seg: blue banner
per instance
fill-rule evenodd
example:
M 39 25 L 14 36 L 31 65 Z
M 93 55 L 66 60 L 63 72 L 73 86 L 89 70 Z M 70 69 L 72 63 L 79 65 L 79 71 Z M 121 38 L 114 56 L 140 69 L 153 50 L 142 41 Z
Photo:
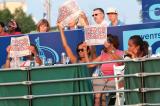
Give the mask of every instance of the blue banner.
M 30 39 L 31 43 L 32 44 L 36 45 L 39 52 L 40 57 L 43 58 L 52 58 L 54 63 L 58 63 L 60 60 L 60 56 L 62 52 L 66 52 L 65 51 L 63 48 L 59 32 L 52 32 L 50 33 L 42 33 L 32 34 L 28 34 Z M 75 49 L 77 44 L 85 40 L 83 35 L 84 35 L 82 30 L 78 30 L 74 31 L 65 31 L 66 36 L 68 43 L 71 47 L 72 51 L 76 54 L 76 49 Z M 6 48 L 10 43 L 10 39 L 12 36 L 10 36 L 8 37 L 0 37 L 0 66 L 4 64 L 6 59 Z M 13 37 L 19 37 L 17 36 L 13 36 Z M 24 35 L 19 35 L 22 36 Z
M 149 22 L 155 22 L 160 21 L 160 0 L 142 0 L 142 9 L 143 21 L 144 23 Z

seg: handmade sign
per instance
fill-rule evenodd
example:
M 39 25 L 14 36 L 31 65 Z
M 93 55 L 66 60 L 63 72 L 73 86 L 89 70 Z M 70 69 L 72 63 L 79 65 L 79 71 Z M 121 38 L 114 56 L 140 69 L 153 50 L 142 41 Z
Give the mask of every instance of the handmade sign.
M 12 37 L 11 40 L 11 44 L 10 57 L 19 57 L 26 56 L 31 54 L 29 48 L 28 50 L 28 46 L 30 46 L 30 41 L 28 36 L 24 36 L 20 37 Z
M 103 45 L 107 38 L 107 28 L 105 27 L 91 26 L 89 26 L 85 28 L 85 42 L 89 45 Z
M 61 22 L 64 26 L 68 26 L 68 25 L 71 21 L 75 21 L 78 17 L 81 12 L 81 11 L 75 0 L 70 0 L 66 1 L 61 7 L 60 5 L 59 11 L 59 15 L 57 21 L 57 22 Z

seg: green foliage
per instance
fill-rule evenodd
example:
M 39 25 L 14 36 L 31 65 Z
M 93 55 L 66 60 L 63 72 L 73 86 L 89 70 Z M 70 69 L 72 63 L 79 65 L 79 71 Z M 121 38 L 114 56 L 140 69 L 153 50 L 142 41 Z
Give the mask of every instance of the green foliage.
M 13 14 L 16 21 L 19 25 L 21 29 L 22 33 L 27 33 L 31 32 L 31 31 L 36 29 L 36 26 L 34 21 L 33 20 L 31 15 L 26 15 L 26 14 L 21 8 L 17 8 L 19 9 L 16 9 L 14 14 Z
M 21 29 L 22 33 L 29 33 L 37 28 L 36 27 L 34 20 L 33 22 L 33 20 L 31 15 L 27 15 L 21 8 L 17 8 L 13 14 L 12 15 L 10 11 L 9 10 L 9 9 L 0 10 L 0 21 L 5 22 L 3 23 L 7 24 L 9 20 L 14 19 L 15 19 Z
M 4 22 L 6 24 L 9 20 L 13 18 L 13 16 L 10 11 L 10 10 L 6 8 L 7 9 L 1 10 L 0 11 L 0 21 Z

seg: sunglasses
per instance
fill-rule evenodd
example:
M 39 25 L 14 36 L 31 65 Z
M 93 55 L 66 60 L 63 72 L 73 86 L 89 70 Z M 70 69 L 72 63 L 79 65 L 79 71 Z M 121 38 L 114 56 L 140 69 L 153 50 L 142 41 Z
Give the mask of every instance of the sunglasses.
M 77 52 L 83 52 L 85 50 L 81 49 L 78 49 Z
M 92 17 L 97 16 L 99 16 L 97 15 L 102 13 L 96 13 L 98 14 L 93 14 Z

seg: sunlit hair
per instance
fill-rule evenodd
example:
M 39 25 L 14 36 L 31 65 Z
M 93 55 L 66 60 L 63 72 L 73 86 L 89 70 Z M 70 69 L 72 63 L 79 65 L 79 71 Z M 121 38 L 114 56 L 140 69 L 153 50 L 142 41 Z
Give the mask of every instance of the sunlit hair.
M 49 32 L 50 28 L 50 24 L 49 23 L 46 19 L 42 19 L 38 22 L 37 27 L 37 31 L 41 32 L 40 31 L 40 26 L 42 25 L 46 25 L 47 27 L 47 31 L 45 32 Z

